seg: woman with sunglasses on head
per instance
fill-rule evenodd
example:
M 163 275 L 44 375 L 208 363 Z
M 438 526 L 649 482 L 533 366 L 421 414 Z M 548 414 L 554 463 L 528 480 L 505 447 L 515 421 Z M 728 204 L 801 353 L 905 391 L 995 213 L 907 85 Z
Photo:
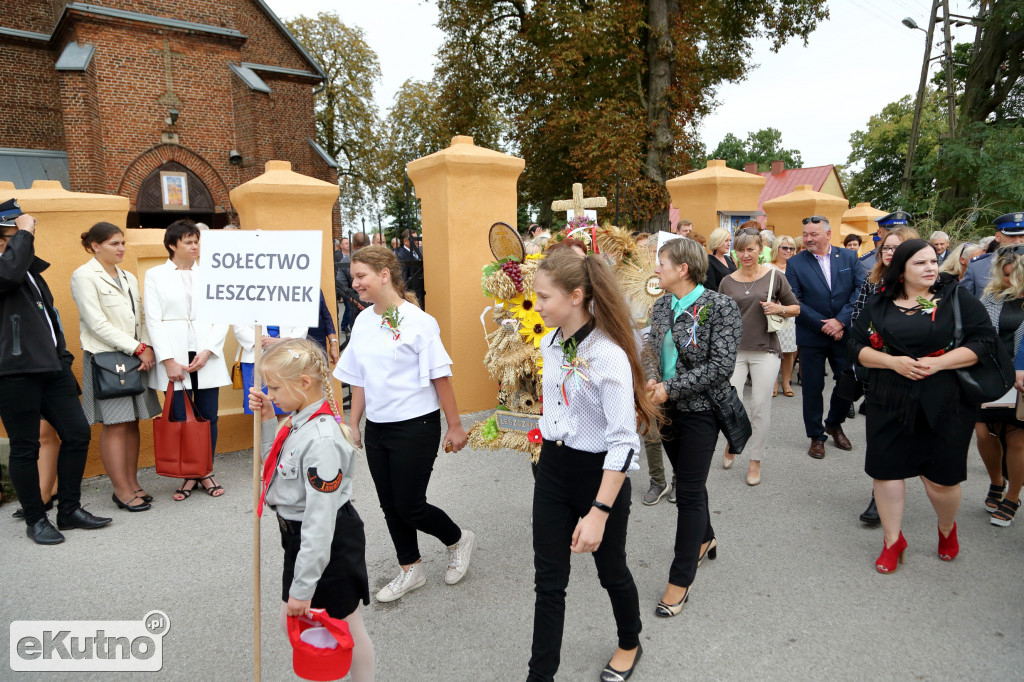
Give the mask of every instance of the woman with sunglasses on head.
M 799 315 L 801 307 L 784 276 L 761 264 L 762 238 L 756 229 L 741 229 L 735 237 L 735 253 L 740 266 L 739 270 L 722 280 L 719 286 L 719 292 L 733 299 L 739 308 L 742 319 L 742 333 L 731 383 L 741 397 L 749 375 L 752 384 L 750 400 L 746 404 L 753 430 L 744 453 L 750 456 L 746 483 L 753 487 L 761 483 L 761 461 L 766 450 L 767 438 L 770 427 L 770 390 L 778 376 L 781 360 L 781 347 L 776 332 L 768 330 L 767 315 L 779 315 L 792 319 Z M 727 445 L 723 460 L 723 468 L 731 469 L 735 457 Z
M 897 247 L 886 270 L 878 293 L 870 296 L 853 324 L 848 346 L 858 363 L 870 370 L 870 390 L 866 396 L 867 411 L 865 472 L 871 477 L 884 534 L 883 550 L 874 563 L 879 573 L 895 572 L 908 545 L 901 531 L 907 478 L 920 477 L 938 519 L 938 557 L 949 562 L 959 554 L 956 519 L 961 499 L 961 482 L 966 479 L 967 455 L 977 408 L 964 397 L 955 370 L 976 365 L 979 356 L 996 345 L 996 335 L 983 306 L 951 276 L 939 274 L 935 249 L 923 239 L 910 239 Z M 961 311 L 963 342 L 956 347 L 955 307 Z
M 1020 505 L 1020 494 L 1024 481 L 1024 422 L 1017 419 L 1015 408 L 988 408 L 981 410 L 976 428 L 978 450 L 990 478 L 990 486 L 984 504 L 992 525 L 1003 527 L 1010 526 Z M 980 300 L 986 309 L 1003 345 L 1012 355 L 1017 351 L 1024 336 L 1024 244 L 999 248 L 993 260 L 992 275 Z
M 791 385 L 793 373 L 797 357 L 795 318 L 788 318 L 785 325 L 777 333 L 782 355 L 781 368 L 781 379 L 783 392 L 786 397 L 791 397 L 795 395 Z M 772 253 L 771 261 L 766 265 L 777 270 L 785 278 L 787 261 L 797 252 L 797 244 L 793 237 L 782 235 L 777 237 Z M 777 379 L 773 389 L 773 397 L 777 396 L 779 384 Z

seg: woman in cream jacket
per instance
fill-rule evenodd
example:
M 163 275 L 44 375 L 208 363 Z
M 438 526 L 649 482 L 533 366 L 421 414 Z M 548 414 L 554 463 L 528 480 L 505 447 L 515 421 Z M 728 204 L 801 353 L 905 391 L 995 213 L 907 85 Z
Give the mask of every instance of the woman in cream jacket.
M 199 413 L 210 422 L 212 450 L 216 450 L 219 387 L 230 384 L 230 378 L 223 356 L 223 346 L 229 325 L 196 323 L 193 302 L 194 277 L 199 250 L 200 231 L 190 219 L 174 221 L 165 231 L 164 244 L 170 258 L 165 264 L 153 267 L 145 275 L 145 306 L 146 324 L 157 362 L 155 370 L 150 377 L 150 385 L 157 390 L 166 390 L 169 381 L 180 382 L 188 390 Z M 225 490 L 214 480 L 212 471 L 200 479 L 186 479 L 174 494 L 175 501 L 187 499 L 198 482 L 213 497 L 221 496 Z M 174 391 L 173 413 L 176 420 L 185 418 L 184 397 L 180 391 Z
M 79 311 L 81 344 L 83 349 L 82 408 L 90 424 L 103 423 L 99 446 L 104 467 L 114 487 L 112 499 L 119 508 L 134 512 L 149 510 L 151 498 L 138 482 L 137 475 L 140 441 L 139 420 L 149 419 L 160 413 L 159 401 L 154 389 L 148 388 L 140 395 L 101 399 L 94 396 L 92 358 L 94 354 L 115 351 L 137 356 L 141 363 L 138 371 L 145 372 L 154 366 L 155 359 L 146 334 L 141 293 L 136 277 L 118 267 L 125 254 L 124 232 L 110 223 L 100 222 L 81 235 L 83 247 L 94 257 L 73 272 L 70 291 Z

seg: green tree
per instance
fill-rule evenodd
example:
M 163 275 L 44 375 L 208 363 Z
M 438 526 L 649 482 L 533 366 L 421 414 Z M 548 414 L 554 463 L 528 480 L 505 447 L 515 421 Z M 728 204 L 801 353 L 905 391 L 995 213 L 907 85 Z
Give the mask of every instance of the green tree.
M 948 129 L 941 108 L 942 101 L 937 91 L 928 88 L 923 106 L 910 191 L 902 196 L 900 190 L 913 121 L 914 98 L 909 95 L 884 107 L 882 111 L 869 119 L 866 130 L 853 132 L 850 139 L 852 150 L 848 159 L 846 191 L 852 203 L 868 201 L 876 208 L 887 210 L 902 208 L 917 216 L 929 212 L 935 190 L 935 167 L 937 156 L 939 135 Z
M 325 71 L 327 78 L 315 95 L 315 112 L 318 143 L 340 164 L 339 180 L 342 223 L 354 224 L 358 216 L 372 214 L 376 206 L 381 173 L 381 123 L 373 95 L 374 86 L 380 79 L 381 73 L 377 55 L 368 45 L 361 29 L 344 25 L 336 13 L 321 12 L 314 17 L 300 16 L 286 23 L 288 28 Z
M 528 162 L 520 185 L 525 201 L 540 208 L 540 222 L 551 223 L 550 200 L 567 196 L 573 182 L 585 182 L 587 193 L 611 196 L 619 185 L 621 222 L 651 229 L 667 228 L 667 179 L 683 173 L 703 156 L 694 125 L 713 108 L 715 88 L 723 82 L 742 79 L 752 66 L 752 41 L 767 36 L 776 50 L 793 37 L 805 38 L 827 14 L 824 0 L 710 0 L 699 4 L 667 0 L 439 0 L 439 26 L 446 34 L 435 77 L 442 85 L 441 108 L 472 130 L 486 130 L 494 109 L 508 113 L 506 147 Z
M 708 158 L 725 160 L 728 167 L 744 171 L 746 163 L 757 163 L 759 173 L 770 170 L 771 162 L 780 160 L 785 162 L 787 168 L 798 168 L 802 166 L 802 159 L 799 150 L 782 148 L 782 132 L 771 127 L 749 133 L 746 140 L 742 141 L 731 133 L 727 134 Z

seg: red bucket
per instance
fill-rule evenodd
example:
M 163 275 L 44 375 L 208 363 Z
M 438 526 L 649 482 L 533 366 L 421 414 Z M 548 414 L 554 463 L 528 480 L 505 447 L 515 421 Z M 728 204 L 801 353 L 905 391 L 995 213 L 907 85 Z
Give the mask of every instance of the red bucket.
M 288 616 L 288 633 L 290 642 L 293 648 L 293 667 L 295 674 L 304 679 L 325 682 L 341 679 L 347 675 L 351 666 L 353 642 L 348 625 L 344 620 L 332 618 L 322 609 L 312 609 L 309 617 L 301 616 Z

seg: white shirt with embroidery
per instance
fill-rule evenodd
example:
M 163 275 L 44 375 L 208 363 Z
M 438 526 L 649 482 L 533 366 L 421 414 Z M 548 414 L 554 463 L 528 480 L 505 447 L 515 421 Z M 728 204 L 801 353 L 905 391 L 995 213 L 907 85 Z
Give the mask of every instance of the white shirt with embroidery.
M 396 308 L 401 318 L 396 339 L 394 332 L 382 326 L 383 317 L 375 313 L 371 305 L 356 316 L 350 341 L 341 356 L 333 374 L 341 382 L 364 388 L 367 419 L 377 423 L 388 423 L 411 419 L 439 410 L 440 404 L 432 380 L 452 376 L 451 366 L 452 362 L 441 341 L 439 326 L 434 318 L 410 302 L 404 301 Z
M 633 378 L 626 353 L 603 332 L 595 327 L 577 346 L 577 356 L 587 364 L 579 368 L 590 381 L 562 369 L 564 356 L 560 343 L 562 339 L 560 328 L 541 339 L 541 349 L 544 361 L 543 385 L 544 411 L 540 421 L 540 430 L 545 440 L 560 441 L 574 449 L 595 453 L 606 452 L 603 469 L 626 472 L 640 469 L 638 461 L 641 446 L 634 403 Z

